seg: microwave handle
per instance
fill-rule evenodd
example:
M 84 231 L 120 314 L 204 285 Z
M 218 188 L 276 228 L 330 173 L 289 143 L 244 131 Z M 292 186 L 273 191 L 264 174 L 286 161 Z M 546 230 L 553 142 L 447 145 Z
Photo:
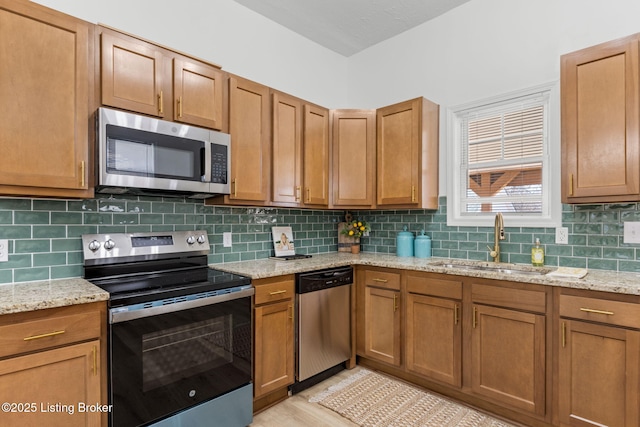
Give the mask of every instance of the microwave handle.
M 205 148 L 204 146 L 200 148 L 200 171 L 201 181 L 203 182 L 207 182 L 206 169 L 206 153 Z

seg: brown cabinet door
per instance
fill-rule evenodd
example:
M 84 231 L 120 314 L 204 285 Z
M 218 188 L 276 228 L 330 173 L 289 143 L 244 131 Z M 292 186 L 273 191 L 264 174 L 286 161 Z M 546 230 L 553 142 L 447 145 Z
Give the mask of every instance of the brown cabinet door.
M 332 207 L 346 208 L 373 208 L 375 204 L 375 183 L 376 179 L 375 166 L 376 159 L 375 120 L 375 110 L 334 110 L 332 114 L 332 196 Z
M 3 427 L 34 426 L 69 427 L 99 427 L 101 423 L 101 412 L 81 410 L 80 404 L 94 405 L 100 402 L 100 341 L 91 341 L 0 361 L 0 401 L 18 404 L 15 412 L 3 410 L 1 423 Z
M 251 81 L 236 77 L 229 77 L 229 110 L 231 142 L 231 193 L 229 198 L 234 201 L 244 201 L 264 202 L 269 199 L 270 165 L 271 161 L 270 150 L 270 127 L 269 88 Z
M 369 358 L 397 366 L 401 364 L 400 304 L 400 292 L 392 290 L 369 286 L 365 286 L 364 305 L 364 355 Z
M 640 332 L 620 328 L 570 320 L 561 319 L 561 341 L 559 351 L 559 418 L 563 426 L 590 426 L 635 427 L 639 426 L 640 354 Z
M 174 120 L 203 127 L 221 130 L 223 126 L 223 117 L 222 113 L 223 103 L 222 82 L 224 74 L 219 70 L 211 66 L 184 58 L 173 58 L 173 72 Z
M 461 387 L 462 361 L 462 332 L 460 318 L 460 302 L 447 299 L 430 297 L 408 293 L 406 299 L 406 327 L 405 332 L 406 366 L 407 370 L 440 382 L 458 387 Z
M 405 102 L 382 108 L 377 110 L 377 171 L 378 175 L 377 188 L 377 205 L 417 205 L 419 172 L 420 118 L 419 104 L 416 100 Z
M 296 205 L 302 203 L 302 104 L 300 100 L 285 94 L 273 92 L 273 99 L 273 189 L 272 201 L 276 202 Z
M 254 397 L 259 397 L 278 389 L 294 383 L 294 312 L 293 299 L 277 303 L 269 304 L 255 308 L 255 326 L 254 331 L 255 335 L 254 380 Z
M 304 104 L 303 140 L 303 201 L 305 205 L 328 206 L 329 200 L 329 110 L 320 107 Z
M 5 186 L 23 186 L 22 190 L 6 191 L 10 194 L 41 195 L 74 195 L 73 190 L 85 190 L 81 197 L 91 196 L 88 191 L 89 157 L 89 84 L 93 66 L 89 59 L 91 26 L 87 23 L 31 3 L 1 0 L 0 5 L 0 51 L 2 55 L 0 62 L 0 155 L 0 193 L 6 194 Z M 67 192 L 55 192 L 62 188 Z
M 471 379 L 473 392 L 503 404 L 541 416 L 545 415 L 545 317 L 541 315 L 475 304 L 473 310 L 471 342 L 472 354 Z
M 127 36 L 103 30 L 101 37 L 101 67 L 102 89 L 102 104 L 109 106 L 165 118 L 165 97 L 168 101 L 171 95 L 165 92 L 163 85 L 169 83 L 163 81 L 163 55 L 160 49 L 153 45 Z
M 639 39 L 635 36 L 596 46 L 563 56 L 561 62 L 563 175 L 562 193 L 564 202 L 636 200 L 640 189 L 639 155 L 640 135 L 639 123 L 640 119 L 639 66 Z

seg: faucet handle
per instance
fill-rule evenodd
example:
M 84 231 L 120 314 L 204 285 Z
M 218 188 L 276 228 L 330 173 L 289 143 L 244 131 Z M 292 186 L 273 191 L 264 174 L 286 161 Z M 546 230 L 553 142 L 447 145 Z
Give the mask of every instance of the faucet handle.
M 488 244 L 487 247 L 490 252 L 490 256 L 493 258 L 495 258 L 497 255 L 497 250 L 496 252 L 495 248 L 491 248 Z

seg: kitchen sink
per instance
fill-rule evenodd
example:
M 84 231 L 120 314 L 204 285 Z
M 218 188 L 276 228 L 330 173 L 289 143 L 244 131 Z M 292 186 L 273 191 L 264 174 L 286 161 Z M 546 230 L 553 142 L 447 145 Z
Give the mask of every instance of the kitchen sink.
M 511 274 L 535 276 L 541 276 L 546 274 L 553 270 L 547 268 L 535 268 L 524 266 L 519 266 L 511 264 L 501 265 L 494 265 L 478 263 L 465 263 L 443 262 L 431 262 L 430 265 L 439 267 L 455 269 L 483 271 L 500 273 L 505 274 Z

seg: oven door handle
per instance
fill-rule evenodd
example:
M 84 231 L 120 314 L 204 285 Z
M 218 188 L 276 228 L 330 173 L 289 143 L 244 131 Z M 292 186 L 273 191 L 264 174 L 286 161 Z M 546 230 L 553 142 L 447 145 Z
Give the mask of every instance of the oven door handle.
M 138 319 L 170 313 L 229 301 L 252 296 L 256 292 L 253 287 L 245 290 L 218 295 L 170 304 L 130 310 L 126 307 L 113 308 L 109 310 L 109 323 L 113 324 Z

